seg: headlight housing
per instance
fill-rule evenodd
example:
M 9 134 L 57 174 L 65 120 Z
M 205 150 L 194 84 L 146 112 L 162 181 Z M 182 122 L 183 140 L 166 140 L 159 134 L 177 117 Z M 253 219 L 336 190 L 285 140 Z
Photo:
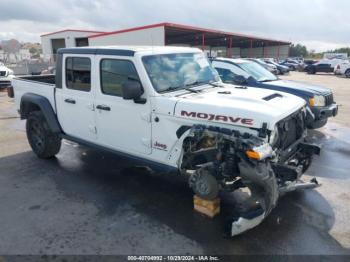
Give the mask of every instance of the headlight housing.
M 315 106 L 320 107 L 325 106 L 325 97 L 320 95 L 315 95 L 314 97 L 309 99 L 309 102 L 310 106 Z
M 273 151 L 273 150 L 269 144 L 266 143 L 260 146 L 254 147 L 250 150 L 248 150 L 247 149 L 246 154 L 250 159 L 257 160 L 262 160 L 268 157 L 272 157 Z

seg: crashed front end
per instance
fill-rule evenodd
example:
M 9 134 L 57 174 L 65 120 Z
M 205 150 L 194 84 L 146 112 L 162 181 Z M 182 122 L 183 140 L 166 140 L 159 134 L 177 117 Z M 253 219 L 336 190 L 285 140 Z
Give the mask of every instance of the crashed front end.
M 279 197 L 288 192 L 300 189 L 313 188 L 319 186 L 315 179 L 309 182 L 303 182 L 300 178 L 311 164 L 313 155 L 320 153 L 320 148 L 306 142 L 305 112 L 301 110 L 276 123 L 275 132 L 268 131 L 265 126 L 260 130 L 258 137 L 247 133 L 243 134 L 234 130 L 211 126 L 197 125 L 192 128 L 189 135 L 184 142 L 184 153 L 182 161 L 182 170 L 190 174 L 189 183 L 194 192 L 200 197 L 206 199 L 215 199 L 220 191 L 232 192 L 241 188 L 248 188 L 250 192 L 250 197 L 245 210 L 239 216 L 232 219 L 230 227 L 231 236 L 238 235 L 260 224 L 276 205 Z

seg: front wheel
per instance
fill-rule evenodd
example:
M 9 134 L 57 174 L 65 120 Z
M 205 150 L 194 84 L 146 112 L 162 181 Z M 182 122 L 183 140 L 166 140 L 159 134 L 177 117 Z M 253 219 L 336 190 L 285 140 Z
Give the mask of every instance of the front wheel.
M 219 191 L 219 186 L 217 181 L 215 177 L 211 175 L 209 171 L 204 169 L 197 169 L 195 173 L 190 176 L 189 180 L 189 184 L 192 189 L 196 195 L 203 199 L 207 200 L 211 200 L 215 199 L 218 195 Z
M 26 130 L 28 141 L 34 153 L 40 158 L 50 158 L 56 155 L 59 151 L 61 147 L 61 139 L 59 135 L 52 132 L 49 127 L 47 122 L 42 112 L 38 111 L 34 111 L 29 114 L 26 125 Z
M 308 128 L 311 129 L 317 129 L 322 127 L 326 125 L 328 121 L 328 120 L 326 117 L 325 119 L 314 121 L 308 125 Z

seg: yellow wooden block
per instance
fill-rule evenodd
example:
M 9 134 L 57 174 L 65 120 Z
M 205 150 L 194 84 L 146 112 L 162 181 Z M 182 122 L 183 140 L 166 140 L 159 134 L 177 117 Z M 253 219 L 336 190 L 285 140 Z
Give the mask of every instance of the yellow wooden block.
M 208 216 L 212 218 L 218 214 L 220 213 L 220 200 L 221 199 L 217 198 L 213 200 L 206 200 L 202 199 L 195 195 L 193 200 L 194 202 L 194 210 L 198 211 L 198 212 Z

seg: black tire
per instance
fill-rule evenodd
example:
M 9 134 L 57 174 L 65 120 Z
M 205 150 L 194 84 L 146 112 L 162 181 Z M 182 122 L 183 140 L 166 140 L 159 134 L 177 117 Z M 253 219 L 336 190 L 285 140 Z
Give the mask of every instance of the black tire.
M 345 76 L 346 78 L 350 78 L 350 69 L 347 69 L 345 72 Z
M 210 174 L 211 173 L 206 170 L 200 169 L 190 176 L 189 182 L 190 186 L 196 195 L 203 199 L 207 200 L 211 200 L 215 199 L 218 195 L 219 191 L 219 186 L 217 181 L 215 177 Z
M 328 118 L 326 118 L 324 119 L 315 121 L 311 123 L 307 126 L 310 129 L 317 129 L 322 127 L 326 125 L 328 121 Z
M 316 69 L 313 67 L 312 66 L 309 70 L 309 74 L 316 74 Z
M 41 111 L 34 111 L 29 114 L 26 124 L 26 128 L 27 138 L 30 145 L 34 153 L 40 158 L 46 159 L 54 156 L 60 151 L 61 145 L 61 139 L 59 135 L 52 132 L 49 127 L 45 118 Z

